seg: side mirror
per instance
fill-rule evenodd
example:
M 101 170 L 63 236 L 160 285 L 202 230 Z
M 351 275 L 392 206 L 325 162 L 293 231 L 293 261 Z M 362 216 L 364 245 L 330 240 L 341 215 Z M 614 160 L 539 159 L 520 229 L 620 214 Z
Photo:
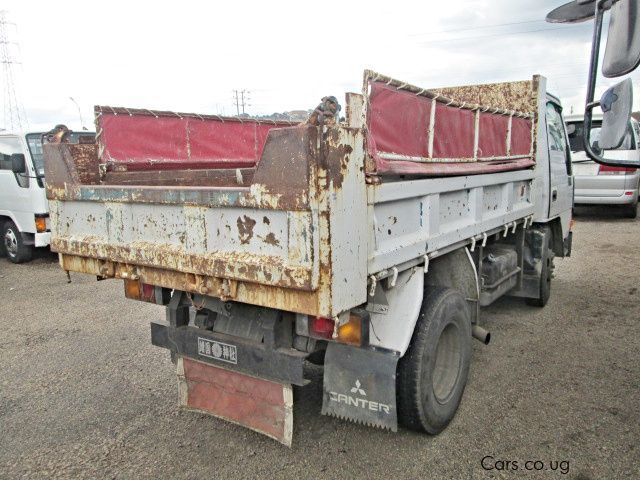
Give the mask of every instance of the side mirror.
M 612 78 L 618 77 L 631 72 L 640 65 L 640 21 L 638 0 L 618 0 L 611 8 L 607 42 L 602 68 L 602 72 L 605 77 Z
M 628 127 L 631 105 L 631 83 L 622 82 L 607 91 L 600 101 L 594 101 L 604 14 L 611 9 L 609 35 L 603 67 L 603 74 L 608 77 L 617 77 L 633 71 L 640 63 L 640 28 L 638 0 L 575 0 L 557 8 L 547 15 L 547 21 L 555 23 L 573 23 L 594 18 L 594 23 L 585 106 L 583 141 L 586 155 L 591 159 L 600 164 L 617 167 L 640 168 L 640 161 L 633 159 L 615 159 L 602 157 L 602 149 L 614 149 L 622 144 Z M 604 113 L 600 137 L 596 146 L 592 145 L 590 141 L 593 108 L 601 105 Z
M 17 174 L 26 173 L 26 165 L 25 158 L 24 154 L 17 153 L 11 155 L 11 159 L 12 171 Z
M 545 20 L 550 23 L 576 23 L 592 19 L 595 15 L 595 0 L 574 0 L 555 9 L 548 14 Z
M 633 92 L 632 81 L 628 78 L 605 91 L 600 100 L 600 106 L 603 112 L 603 116 L 602 125 L 598 142 L 600 148 L 606 150 L 612 150 L 618 148 L 622 143 L 629 127 L 629 122 L 631 117 L 633 100 Z

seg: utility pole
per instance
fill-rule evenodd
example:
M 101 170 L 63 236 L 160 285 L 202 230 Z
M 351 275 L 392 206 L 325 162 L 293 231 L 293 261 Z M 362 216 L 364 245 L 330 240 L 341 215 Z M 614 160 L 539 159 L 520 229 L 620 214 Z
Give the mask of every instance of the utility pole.
M 250 91 L 245 89 L 240 90 L 233 90 L 234 94 L 234 98 L 236 107 L 237 116 L 240 116 L 242 110 L 242 115 L 245 115 L 245 108 L 251 105 L 248 103 L 249 99 Z
M 22 103 L 19 100 L 16 91 L 13 67 L 18 63 L 10 52 L 10 45 L 17 45 L 16 42 L 11 42 L 9 37 L 8 26 L 12 24 L 15 28 L 15 24 L 7 21 L 7 11 L 0 11 L 0 59 L 3 69 L 3 81 L 4 127 L 13 130 L 17 129 L 22 130 L 26 125 L 26 117 Z

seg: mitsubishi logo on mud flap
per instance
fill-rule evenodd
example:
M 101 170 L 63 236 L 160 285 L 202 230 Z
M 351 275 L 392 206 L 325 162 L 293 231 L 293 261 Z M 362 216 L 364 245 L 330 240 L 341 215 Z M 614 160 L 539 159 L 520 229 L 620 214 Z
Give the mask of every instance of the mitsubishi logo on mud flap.
M 357 378 L 354 385 L 350 390 L 350 393 L 359 395 L 361 397 L 355 397 L 347 394 L 339 393 L 332 391 L 329 392 L 329 401 L 337 403 L 372 411 L 383 412 L 386 414 L 390 414 L 391 407 L 390 405 L 362 398 L 367 396 L 366 391 L 362 388 L 362 384 Z
M 355 386 L 350 390 L 352 394 L 353 393 L 357 393 L 363 396 L 366 396 L 366 392 L 361 388 L 361 384 L 359 380 L 360 379 L 356 379 Z

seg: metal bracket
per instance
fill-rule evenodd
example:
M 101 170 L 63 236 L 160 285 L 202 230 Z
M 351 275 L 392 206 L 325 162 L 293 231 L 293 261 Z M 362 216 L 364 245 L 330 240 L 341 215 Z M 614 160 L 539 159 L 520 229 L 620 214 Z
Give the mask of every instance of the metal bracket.
M 370 275 L 369 280 L 370 278 L 371 283 L 369 291 L 369 296 L 372 297 L 375 295 L 376 288 L 377 284 L 377 279 L 375 275 Z
M 393 271 L 391 278 L 388 283 L 389 288 L 392 288 L 396 286 L 396 284 L 398 276 L 398 268 L 394 266 L 392 269 L 392 273 Z

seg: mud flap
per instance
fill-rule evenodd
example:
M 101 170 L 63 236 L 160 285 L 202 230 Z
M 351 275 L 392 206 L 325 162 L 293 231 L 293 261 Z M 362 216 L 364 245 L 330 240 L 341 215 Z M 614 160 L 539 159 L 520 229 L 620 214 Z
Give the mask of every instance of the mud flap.
M 251 376 L 180 356 L 177 361 L 179 403 L 182 408 L 212 415 L 253 430 L 266 435 L 290 447 L 292 442 L 293 420 L 293 396 L 291 384 L 284 384 Z
M 392 352 L 368 350 L 330 342 L 326 352 L 324 370 L 322 414 L 350 420 L 370 426 L 376 426 L 397 431 L 396 389 L 396 368 L 399 356 Z

